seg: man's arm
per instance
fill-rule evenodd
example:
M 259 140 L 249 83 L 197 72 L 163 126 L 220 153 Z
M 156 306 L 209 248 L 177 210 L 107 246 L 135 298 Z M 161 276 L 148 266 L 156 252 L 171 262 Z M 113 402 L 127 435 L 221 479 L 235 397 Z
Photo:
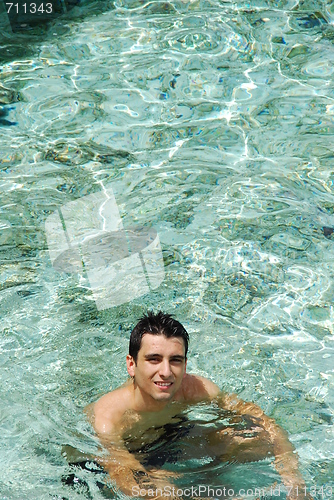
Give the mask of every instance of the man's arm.
M 105 470 L 109 473 L 111 479 L 115 480 L 116 484 L 122 492 L 130 496 L 138 496 L 140 490 L 145 490 L 148 496 L 152 499 L 152 495 L 148 490 L 155 491 L 160 489 L 163 493 L 165 487 L 174 488 L 166 479 L 172 475 L 165 471 L 152 470 L 147 471 L 140 461 L 126 448 L 121 435 L 121 428 L 119 416 L 117 411 L 111 411 L 103 407 L 103 400 L 101 405 L 98 401 L 97 406 L 92 405 L 85 410 L 103 447 L 109 454 L 104 457 L 97 457 L 96 461 L 103 466 Z M 144 497 L 146 495 L 140 494 Z
M 168 482 L 168 477 L 177 475 L 164 470 L 146 470 L 144 466 L 126 448 L 123 441 L 115 434 L 98 434 L 100 441 L 109 452 L 109 456 L 99 458 L 98 461 L 105 469 L 109 474 L 111 479 L 115 480 L 116 484 L 122 492 L 130 496 L 139 496 L 139 490 L 141 497 L 145 498 L 156 499 L 165 497 L 164 491 L 173 491 L 173 485 Z M 170 496 L 171 500 L 176 497 Z
M 283 429 L 279 427 L 275 420 L 266 416 L 260 407 L 252 403 L 243 401 L 235 395 L 231 395 L 221 394 L 218 399 L 220 406 L 238 415 L 246 416 L 250 416 L 255 424 L 259 425 L 267 432 L 275 457 L 275 466 L 277 471 L 280 475 L 283 483 L 286 487 L 288 492 L 287 498 L 292 499 L 302 498 L 305 500 L 312 497 L 305 495 L 306 489 L 304 480 L 298 468 L 298 458 L 293 446 L 288 439 L 288 435 Z
M 218 401 L 219 406 L 229 411 L 237 417 L 242 417 L 249 421 L 250 429 L 244 430 L 238 430 L 232 427 L 226 428 L 221 431 L 213 432 L 209 438 L 212 445 L 218 446 L 218 453 L 221 440 L 224 453 L 220 458 L 228 460 L 235 457 L 241 461 L 255 461 L 265 458 L 270 454 L 275 456 L 275 466 L 282 479 L 283 484 L 287 487 L 287 498 L 291 500 L 300 499 L 307 500 L 311 498 L 306 492 L 306 486 L 298 467 L 298 458 L 293 446 L 288 439 L 287 433 L 279 427 L 275 420 L 266 416 L 260 407 L 250 402 L 245 402 L 234 395 L 228 395 L 221 392 L 218 386 L 208 379 L 196 375 L 189 378 L 190 382 L 186 397 L 189 401 L 210 400 Z

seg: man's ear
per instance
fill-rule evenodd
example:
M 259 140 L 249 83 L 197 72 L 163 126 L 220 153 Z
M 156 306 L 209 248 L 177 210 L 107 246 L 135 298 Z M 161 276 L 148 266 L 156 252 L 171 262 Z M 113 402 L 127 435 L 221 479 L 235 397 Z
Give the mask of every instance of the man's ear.
M 135 373 L 135 368 L 136 364 L 133 357 L 131 355 L 127 355 L 126 359 L 128 375 L 129 373 L 130 377 L 134 377 Z

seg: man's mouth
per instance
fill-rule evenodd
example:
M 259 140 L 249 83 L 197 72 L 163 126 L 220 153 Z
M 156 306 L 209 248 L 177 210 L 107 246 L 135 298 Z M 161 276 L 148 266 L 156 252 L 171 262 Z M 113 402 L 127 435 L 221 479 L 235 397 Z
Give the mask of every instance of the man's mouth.
M 156 385 L 161 388 L 168 388 L 174 383 L 170 382 L 154 382 L 155 384 Z

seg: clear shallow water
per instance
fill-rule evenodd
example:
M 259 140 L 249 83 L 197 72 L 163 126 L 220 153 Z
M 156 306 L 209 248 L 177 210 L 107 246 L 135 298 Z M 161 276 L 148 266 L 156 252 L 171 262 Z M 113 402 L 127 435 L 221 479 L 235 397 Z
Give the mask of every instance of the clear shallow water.
M 218 385 L 260 405 L 287 430 L 301 457 L 301 469 L 309 485 L 333 484 L 333 236 L 324 228 L 334 228 L 333 159 L 332 151 L 334 104 L 333 63 L 333 7 L 330 2 L 169 2 L 97 2 L 28 35 L 3 35 L 1 50 L 0 100 L 3 104 L 0 151 L 1 183 L 0 241 L 1 245 L 1 357 L 1 456 L 0 491 L 3 499 L 85 498 L 89 494 L 72 491 L 60 479 L 70 471 L 60 451 L 64 443 L 93 454 L 99 446 L 81 412 L 85 405 L 127 378 L 124 363 L 130 329 L 146 308 L 162 309 L 175 314 L 192 335 L 189 370 L 212 378 Z M 164 255 L 165 279 L 158 289 L 129 303 L 99 313 L 85 282 L 78 276 L 58 273 L 51 267 L 44 228 L 46 217 L 64 204 L 107 187 L 112 186 L 124 225 L 155 225 Z M 88 473 L 91 497 L 101 498 L 94 475 Z M 244 467 L 239 477 L 249 477 Z

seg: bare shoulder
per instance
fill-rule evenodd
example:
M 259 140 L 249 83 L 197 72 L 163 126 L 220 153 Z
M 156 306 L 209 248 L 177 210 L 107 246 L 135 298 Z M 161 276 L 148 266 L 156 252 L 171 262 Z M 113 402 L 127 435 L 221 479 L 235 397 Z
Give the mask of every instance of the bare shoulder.
M 126 411 L 129 410 L 129 386 L 122 387 L 119 388 L 102 396 L 98 401 L 88 406 L 85 410 L 95 430 L 99 434 L 110 434 L 118 431 L 122 420 Z
M 198 375 L 187 374 L 184 378 L 183 385 L 183 390 L 184 398 L 188 401 L 198 401 L 212 399 L 218 396 L 220 392 L 219 387 L 213 382 L 211 380 Z

